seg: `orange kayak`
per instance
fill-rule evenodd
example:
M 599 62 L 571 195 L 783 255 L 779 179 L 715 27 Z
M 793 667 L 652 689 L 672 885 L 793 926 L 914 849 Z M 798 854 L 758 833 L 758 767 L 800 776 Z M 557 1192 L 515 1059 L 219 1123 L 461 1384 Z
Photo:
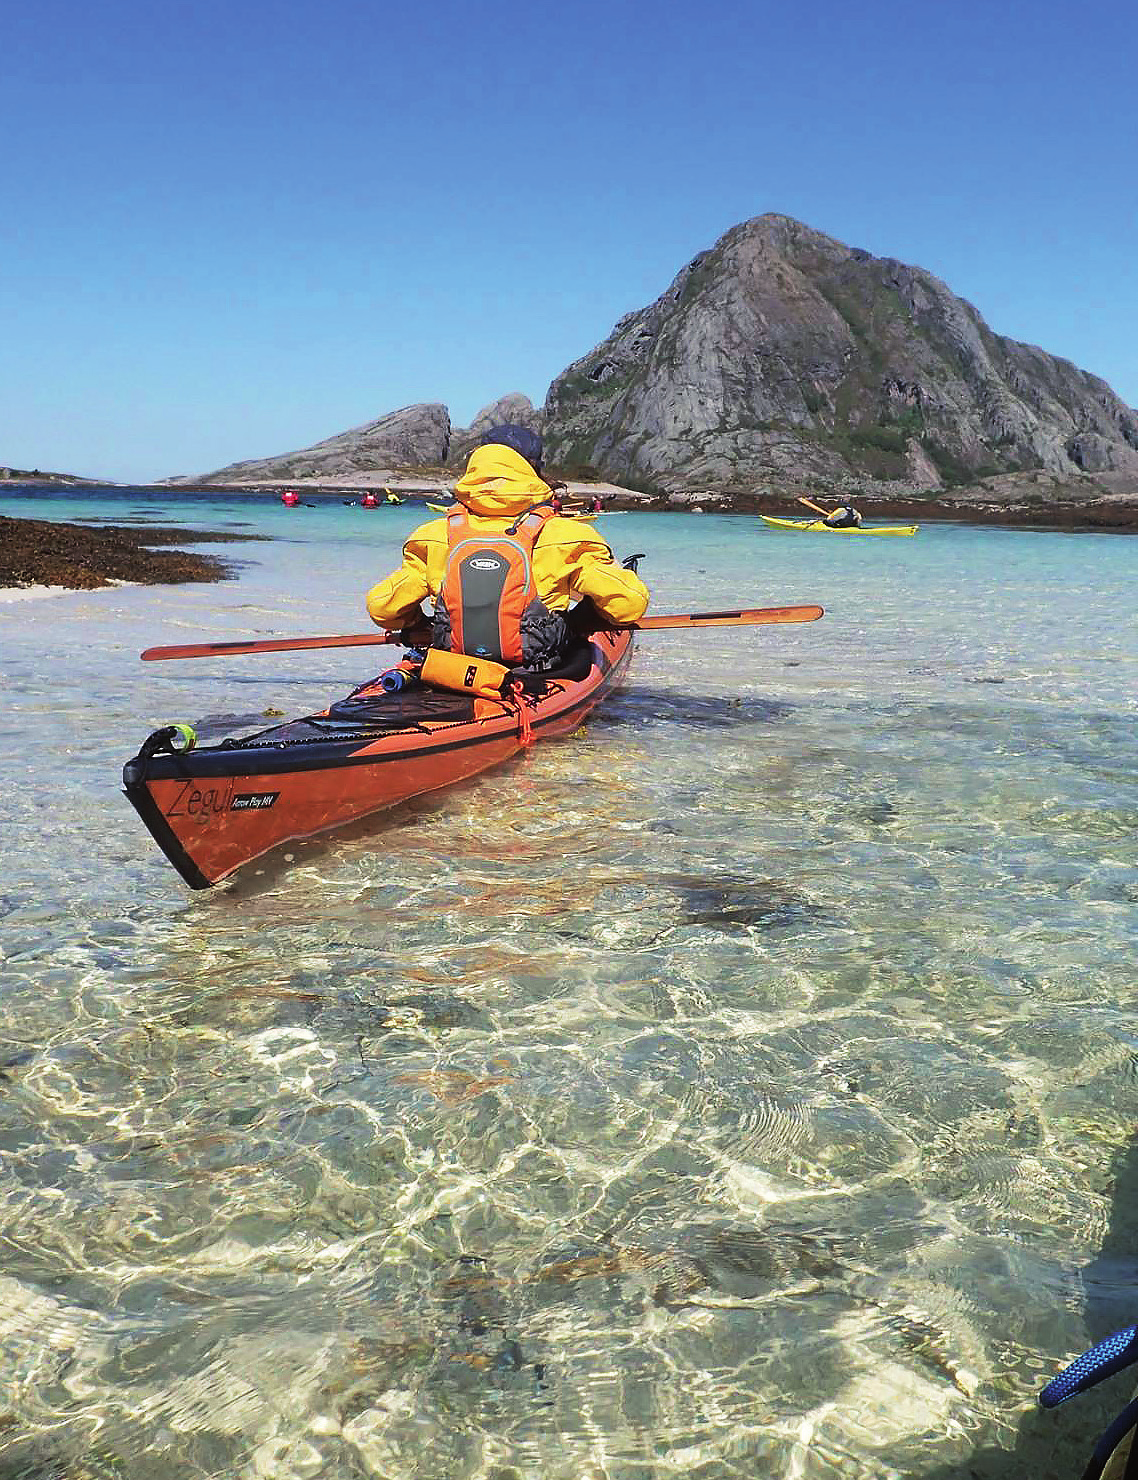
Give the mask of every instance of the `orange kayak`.
M 464 780 L 513 757 L 530 741 L 568 734 L 621 681 L 631 657 L 632 631 L 608 630 L 595 634 L 566 667 L 549 674 L 524 676 L 524 692 L 517 701 L 486 700 L 417 683 L 389 692 L 378 678 L 319 714 L 280 724 L 248 737 L 185 750 L 171 749 L 173 727 L 153 733 L 123 769 L 123 790 L 164 853 L 190 888 L 207 888 L 280 844 L 327 831 L 411 797 Z

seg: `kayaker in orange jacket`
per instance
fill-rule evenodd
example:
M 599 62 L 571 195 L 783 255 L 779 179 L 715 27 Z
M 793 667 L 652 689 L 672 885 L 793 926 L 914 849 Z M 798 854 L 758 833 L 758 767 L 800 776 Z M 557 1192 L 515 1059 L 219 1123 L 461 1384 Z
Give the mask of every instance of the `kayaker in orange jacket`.
M 493 427 L 470 455 L 466 470 L 453 489 L 459 512 L 426 522 L 414 530 L 404 544 L 402 566 L 367 592 L 367 610 L 374 623 L 390 631 L 409 631 L 427 620 L 420 604 L 430 596 L 436 603 L 432 644 L 449 648 L 450 623 L 439 620 L 439 598 L 456 543 L 473 538 L 532 541 L 532 581 L 537 599 L 550 618 L 529 622 L 524 662 L 527 667 L 549 668 L 563 659 L 576 635 L 608 622 L 618 626 L 636 621 L 646 611 L 650 592 L 635 573 L 617 564 L 607 543 L 588 524 L 551 513 L 552 486 L 540 477 L 542 439 L 523 427 Z M 580 604 L 566 621 L 575 599 Z

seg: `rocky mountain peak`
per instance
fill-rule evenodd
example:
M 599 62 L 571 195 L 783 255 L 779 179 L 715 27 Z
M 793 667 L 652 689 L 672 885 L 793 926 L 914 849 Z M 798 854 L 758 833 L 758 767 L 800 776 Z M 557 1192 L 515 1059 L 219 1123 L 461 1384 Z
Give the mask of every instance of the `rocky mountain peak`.
M 618 481 L 667 490 L 699 483 L 735 491 L 808 480 L 844 484 L 883 480 L 929 489 L 1006 471 L 1041 468 L 1057 474 L 1113 470 L 1138 472 L 1138 418 L 1102 382 L 1060 359 L 992 333 L 977 311 L 927 271 L 850 247 L 786 216 L 764 215 L 740 224 L 685 266 L 657 302 L 621 318 L 607 340 L 556 379 L 545 405 L 549 454 L 564 464 L 590 464 Z

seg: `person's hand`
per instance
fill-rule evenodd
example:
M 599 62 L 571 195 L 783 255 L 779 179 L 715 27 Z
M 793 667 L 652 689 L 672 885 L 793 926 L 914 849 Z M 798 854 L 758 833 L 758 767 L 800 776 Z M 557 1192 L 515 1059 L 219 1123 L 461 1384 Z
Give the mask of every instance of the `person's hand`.
M 430 619 L 420 610 L 406 614 L 404 623 L 395 633 L 398 641 L 407 647 L 420 647 L 431 642 L 432 626 Z
M 591 598 L 585 596 L 566 614 L 565 621 L 568 629 L 573 636 L 584 637 L 599 631 L 612 629 L 613 625 L 597 608 Z

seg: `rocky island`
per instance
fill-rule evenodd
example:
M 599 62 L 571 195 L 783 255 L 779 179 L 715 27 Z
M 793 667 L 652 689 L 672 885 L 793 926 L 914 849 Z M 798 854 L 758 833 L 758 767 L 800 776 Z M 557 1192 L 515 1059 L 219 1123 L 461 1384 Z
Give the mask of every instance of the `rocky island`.
M 1126 528 L 1138 526 L 1138 416 L 1099 378 L 1043 350 L 997 335 L 974 308 L 925 270 L 845 245 L 785 216 L 767 215 L 742 223 L 685 266 L 657 301 L 620 319 L 606 340 L 555 378 L 541 410 L 516 393 L 489 404 L 468 429 L 454 429 L 441 402 L 408 407 L 294 453 L 236 464 L 177 484 L 249 486 L 287 479 L 319 486 L 410 472 L 425 486 L 459 464 L 481 429 L 497 420 L 520 421 L 544 433 L 550 463 L 570 478 L 606 480 L 614 505 L 785 511 L 799 494 L 858 499 L 875 515 Z
M 793 513 L 798 495 L 856 501 L 872 516 L 1127 529 L 1138 528 L 1138 415 L 1100 378 L 1040 349 L 996 334 L 976 309 L 923 269 L 851 247 L 784 215 L 769 214 L 741 223 L 688 263 L 655 301 L 622 317 L 606 339 L 554 379 L 541 409 L 516 392 L 491 402 L 467 428 L 455 428 L 442 402 L 404 407 L 300 450 L 164 480 L 167 487 L 278 490 L 285 486 L 332 491 L 387 485 L 434 495 L 447 487 L 483 428 L 505 419 L 529 425 L 545 436 L 548 467 L 579 489 L 598 487 L 608 506 Z

